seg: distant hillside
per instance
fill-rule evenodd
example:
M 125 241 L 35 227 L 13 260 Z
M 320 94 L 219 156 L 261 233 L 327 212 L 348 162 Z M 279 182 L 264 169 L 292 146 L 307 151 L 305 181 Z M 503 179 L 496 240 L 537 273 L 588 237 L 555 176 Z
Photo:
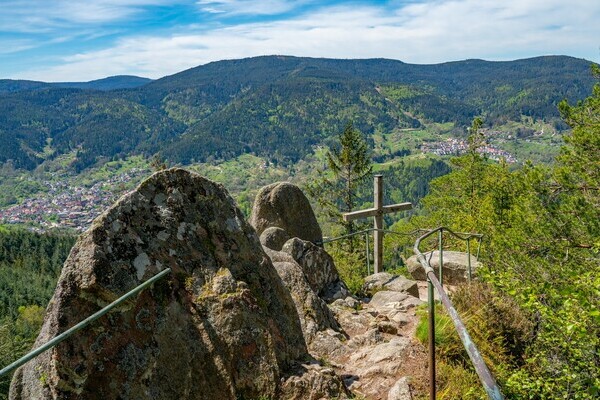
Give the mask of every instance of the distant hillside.
M 76 88 L 83 89 L 100 90 L 104 91 L 120 89 L 128 89 L 140 87 L 152 81 L 152 79 L 127 75 L 121 75 L 85 82 L 66 82 L 54 83 L 53 86 L 67 88 Z
M 82 84 L 47 84 L 25 81 L 0 81 L 0 163 L 10 160 L 17 167 L 30 169 L 47 159 L 63 153 L 77 151 L 74 168 L 81 169 L 100 161 L 128 154 L 151 155 L 158 152 L 173 162 L 186 163 L 214 158 L 227 159 L 243 153 L 253 153 L 279 163 L 294 162 L 312 151 L 311 146 L 327 143 L 348 119 L 353 119 L 360 130 L 368 136 L 438 123 L 450 123 L 460 131 L 476 115 L 482 115 L 489 126 L 521 120 L 524 115 L 563 128 L 555 105 L 564 98 L 572 102 L 587 97 L 593 84 L 589 61 L 561 56 L 542 57 L 506 62 L 471 60 L 433 65 L 414 65 L 387 59 L 352 60 L 317 59 L 282 56 L 265 56 L 238 60 L 214 62 L 153 81 L 135 77 L 114 77 Z
M 57 88 L 71 88 L 82 89 L 99 90 L 103 91 L 121 89 L 129 89 L 139 87 L 152 81 L 151 79 L 141 77 L 125 75 L 114 76 L 87 82 L 64 82 L 52 83 L 23 80 L 0 79 L 0 93 L 9 93 L 33 90 Z

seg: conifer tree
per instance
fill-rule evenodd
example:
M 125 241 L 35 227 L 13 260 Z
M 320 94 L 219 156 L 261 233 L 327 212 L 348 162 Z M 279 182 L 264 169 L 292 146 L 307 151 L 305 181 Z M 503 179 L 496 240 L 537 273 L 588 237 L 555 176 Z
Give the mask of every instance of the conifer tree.
M 341 219 L 341 213 L 352 211 L 356 205 L 359 187 L 372 174 L 372 163 L 366 141 L 350 121 L 339 136 L 339 147 L 331 149 L 327 154 L 327 166 L 333 177 L 322 176 L 319 180 L 310 183 L 307 187 L 308 193 L 322 205 L 330 217 L 337 221 L 344 226 L 346 233 L 353 233 L 354 227 L 352 222 L 344 223 Z

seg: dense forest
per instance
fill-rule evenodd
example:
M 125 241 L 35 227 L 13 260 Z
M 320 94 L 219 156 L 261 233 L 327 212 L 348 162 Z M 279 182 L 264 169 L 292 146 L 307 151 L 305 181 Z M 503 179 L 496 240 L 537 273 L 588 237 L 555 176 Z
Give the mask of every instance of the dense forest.
M 519 169 L 510 169 L 507 164 L 490 162 L 476 151 L 478 140 L 471 140 L 472 147 L 466 155 L 452 159 L 453 172 L 432 181 L 429 194 L 423 198 L 421 213 L 396 224 L 395 229 L 406 232 L 412 229 L 443 225 L 457 231 L 481 233 L 485 235 L 481 255 L 485 266 L 479 283 L 464 287 L 454 293 L 453 300 L 507 397 L 511 399 L 594 399 L 600 395 L 600 279 L 600 84 L 596 84 L 591 97 L 575 105 L 563 100 L 558 107 L 564 120 L 574 130 L 566 137 L 556 164 L 550 167 L 529 164 Z M 452 329 L 440 333 L 445 339 L 441 346 L 442 389 L 447 399 L 485 399 L 483 391 L 472 384 L 477 381 L 469 361 Z M 484 139 L 475 128 L 470 133 Z M 600 79 L 600 69 L 594 68 L 595 73 Z
M 6 366 L 24 354 L 30 349 L 41 326 L 45 308 L 53 293 L 63 264 L 75 240 L 72 235 L 59 233 L 38 234 L 20 228 L 0 226 L 0 365 Z M 0 380 L 0 399 L 7 398 L 9 379 L 3 376 Z
M 16 168 L 32 169 L 41 163 L 65 153 L 77 152 L 71 167 L 78 171 L 104 161 L 138 153 L 149 157 L 158 152 L 172 163 L 186 164 L 216 159 L 227 160 L 242 154 L 251 153 L 277 163 L 291 165 L 312 152 L 314 146 L 324 144 L 351 118 L 363 134 L 386 133 L 430 123 L 453 123 L 460 132 L 476 114 L 483 116 L 489 126 L 522 120 L 523 116 L 553 124 L 560 130 L 568 128 L 560 119 L 555 106 L 564 98 L 575 101 L 583 99 L 594 83 L 586 72 L 589 62 L 569 57 L 543 57 L 507 62 L 491 62 L 472 60 L 434 65 L 414 65 L 386 59 L 343 60 L 266 56 L 239 60 L 214 62 L 151 82 L 136 77 L 115 77 L 88 83 L 47 84 L 27 81 L 0 81 L 0 163 L 10 162 Z

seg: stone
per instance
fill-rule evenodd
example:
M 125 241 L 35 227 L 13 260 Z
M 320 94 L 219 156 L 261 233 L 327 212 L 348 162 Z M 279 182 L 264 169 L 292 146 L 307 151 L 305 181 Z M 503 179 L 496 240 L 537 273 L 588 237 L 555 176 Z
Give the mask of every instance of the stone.
M 314 292 L 301 267 L 289 254 L 265 249 L 285 287 L 288 289 L 294 303 L 300 322 L 302 331 L 306 342 L 310 349 L 313 341 L 318 332 L 330 329 L 338 331 L 341 330 L 333 314 L 324 301 Z
M 374 346 L 369 346 L 361 349 L 350 356 L 350 360 L 355 362 L 359 360 L 363 359 L 367 365 L 375 365 L 379 363 L 399 360 L 403 355 L 403 353 L 410 343 L 410 339 L 403 337 L 396 337 L 388 342 L 381 343 Z
M 282 385 L 281 393 L 277 399 L 288 400 L 293 400 L 300 399 L 304 400 L 339 399 L 348 399 L 350 394 L 345 387 L 344 382 L 335 373 L 333 369 L 314 363 L 307 364 L 306 363 L 297 366 L 291 377 Z
M 443 266 L 442 271 L 444 284 L 455 285 L 468 282 L 468 260 L 467 253 L 452 251 L 443 251 Z M 423 267 L 418 261 L 416 255 L 412 255 L 406 262 L 408 269 L 413 279 L 423 281 L 427 280 Z M 439 251 L 424 253 L 424 255 L 429 262 L 434 271 L 435 275 L 439 280 Z M 478 268 L 480 268 L 480 264 L 475 256 L 471 254 L 471 262 L 472 276 L 475 276 Z
M 35 345 L 39 346 L 116 299 L 165 268 L 172 268 L 171 273 L 75 335 L 21 367 L 14 375 L 9 395 L 11 400 L 39 399 L 165 399 L 310 398 L 323 395 L 345 397 L 340 378 L 322 368 L 297 369 L 298 363 L 310 360 L 294 301 L 269 258 L 262 249 L 256 232 L 245 220 L 233 200 L 222 186 L 182 169 L 171 169 L 156 173 L 95 220 L 90 229 L 79 237 L 64 266 Z M 287 389 L 296 381 L 307 382 L 299 396 Z M 315 389 L 306 386 L 314 381 Z
M 398 379 L 394 385 L 393 385 L 388 394 L 387 400 L 412 400 L 412 396 L 409 384 L 409 380 L 408 377 L 403 377 Z
M 369 307 L 378 313 L 389 315 L 389 319 L 394 319 L 395 314 L 399 312 L 404 312 L 419 305 L 424 303 L 423 301 L 415 297 L 405 293 L 392 291 L 378 291 L 373 297 L 369 303 Z
M 331 256 L 322 248 L 313 244 L 309 241 L 303 240 L 296 237 L 287 241 L 282 248 L 282 252 L 289 254 L 300 266 L 312 289 L 322 298 L 329 302 L 349 296 L 350 292 L 340 277 Z
M 381 272 L 366 277 L 362 289 L 363 292 L 370 296 L 371 296 L 378 291 L 383 290 L 402 292 L 404 292 L 416 297 L 419 297 L 419 292 L 417 282 L 409 279 L 401 275 L 395 275 L 385 272 Z
M 290 239 L 291 239 L 288 233 L 284 230 L 278 227 L 269 227 L 262 232 L 260 236 L 260 241 L 262 246 L 273 250 L 280 251 L 285 243 Z
M 300 188 L 288 182 L 279 182 L 261 188 L 254 203 L 250 219 L 250 223 L 255 229 L 260 236 L 268 227 L 277 227 L 282 229 L 287 232 L 290 237 L 295 237 L 315 243 L 322 243 L 322 232 L 311 206 L 308 200 Z

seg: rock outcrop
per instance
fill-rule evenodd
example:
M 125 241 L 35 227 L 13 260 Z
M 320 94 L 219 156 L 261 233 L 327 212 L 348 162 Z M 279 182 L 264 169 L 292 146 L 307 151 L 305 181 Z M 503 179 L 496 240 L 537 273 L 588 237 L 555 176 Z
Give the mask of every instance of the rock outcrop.
M 262 250 L 258 237 L 222 186 L 180 168 L 156 173 L 94 221 L 92 227 L 79 238 L 64 266 L 57 288 L 51 301 L 36 346 L 44 343 L 165 268 L 173 269 L 169 275 L 79 333 L 28 363 L 16 372 L 11 385 L 10 399 L 205 399 L 272 398 L 295 399 L 346 396 L 340 379 L 327 368 L 306 361 L 310 359 L 293 299 L 270 260 Z M 288 201 L 275 193 L 271 196 L 273 204 Z M 311 231 L 305 238 L 316 239 L 320 233 Z
M 416 297 L 419 297 L 419 292 L 417 282 L 409 279 L 401 275 L 395 275 L 385 272 L 380 272 L 366 277 L 362 288 L 362 292 L 372 297 L 376 292 L 384 290 L 400 292 L 404 292 Z
M 468 262 L 467 253 L 452 251 L 443 251 L 443 264 L 442 271 L 444 284 L 456 285 L 468 281 Z M 421 265 L 418 261 L 416 255 L 409 257 L 406 263 L 409 271 L 413 279 L 422 281 L 426 280 L 425 272 Z M 435 274 L 439 279 L 439 251 L 423 253 L 427 260 L 430 260 L 430 265 L 434 270 Z M 471 262 L 472 276 L 475 276 L 480 264 L 475 256 L 471 254 Z
M 338 332 L 340 328 L 333 314 L 325 303 L 312 288 L 310 283 L 301 267 L 288 253 L 282 252 L 278 252 L 265 248 L 266 253 L 269 255 L 276 270 L 285 286 L 289 291 L 295 305 L 305 339 L 310 348 L 317 335 L 317 332 L 331 330 Z
M 311 350 L 323 339 L 328 340 L 328 333 L 344 337 L 340 327 L 326 303 L 349 296 L 350 294 L 346 286 L 340 278 L 330 255 L 321 247 L 313 243 L 322 240 L 321 231 L 313 211 L 307 199 L 299 188 L 292 184 L 284 182 L 267 186 L 261 189 L 255 200 L 250 221 L 260 235 L 260 241 L 264 250 L 271 259 L 284 284 L 288 289 L 295 304 L 306 342 Z
M 322 232 L 308 200 L 299 187 L 287 182 L 280 182 L 263 187 L 257 194 L 250 219 L 250 223 L 256 230 L 259 236 L 269 227 L 277 227 L 283 229 L 291 238 L 295 237 L 315 243 L 320 243 L 322 240 Z
M 331 256 L 322 248 L 308 241 L 302 240 L 298 238 L 292 238 L 285 243 L 281 251 L 289 255 L 298 263 L 311 287 L 316 294 L 328 302 L 347 297 L 350 293 L 345 284 L 341 279 Z

